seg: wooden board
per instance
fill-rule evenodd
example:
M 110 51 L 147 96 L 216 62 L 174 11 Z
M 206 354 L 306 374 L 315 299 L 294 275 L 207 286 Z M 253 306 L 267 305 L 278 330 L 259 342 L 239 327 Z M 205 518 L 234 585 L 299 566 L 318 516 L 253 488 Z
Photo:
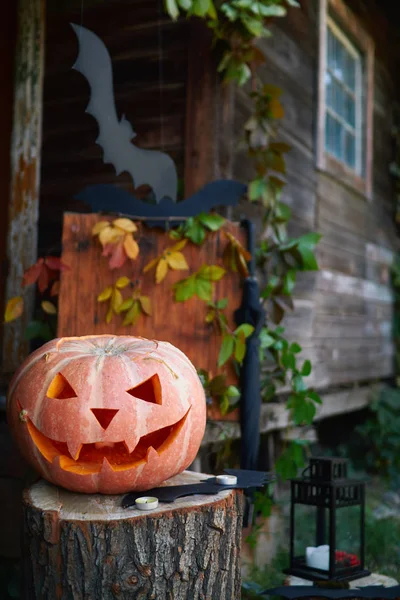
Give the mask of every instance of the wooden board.
M 194 297 L 183 303 L 175 302 L 172 287 L 174 283 L 188 276 L 205 264 L 222 264 L 222 252 L 228 240 L 222 232 L 211 233 L 201 248 L 188 243 L 183 251 L 191 271 L 170 271 L 162 283 L 155 285 L 155 270 L 142 274 L 143 267 L 151 260 L 155 258 L 167 247 L 176 243 L 161 229 L 149 229 L 139 222 L 140 232 L 138 238 L 141 253 L 136 261 L 127 261 L 123 268 L 113 271 L 109 269 L 107 259 L 101 255 L 101 247 L 96 238 L 92 238 L 93 224 L 108 217 L 91 214 L 66 213 L 64 217 L 62 261 L 71 268 L 62 274 L 59 305 L 58 336 L 76 336 L 109 333 L 121 335 L 138 335 L 148 338 L 168 341 L 181 349 L 198 369 L 205 369 L 213 375 L 217 374 L 217 361 L 221 338 L 213 333 L 212 326 L 205 323 L 206 303 Z M 142 294 L 150 296 L 154 314 L 150 317 L 142 316 L 136 326 L 122 327 L 122 316 L 115 316 L 108 326 L 105 321 L 107 309 L 106 303 L 97 303 L 97 296 L 107 286 L 123 275 L 141 283 Z M 215 299 L 228 298 L 227 314 L 233 326 L 233 314 L 242 301 L 239 274 L 227 272 L 223 279 L 215 285 Z M 227 222 L 225 228 L 245 245 L 247 236 L 239 224 Z M 230 371 L 230 380 L 235 382 L 235 375 Z M 129 297 L 128 290 L 124 289 L 124 297 Z

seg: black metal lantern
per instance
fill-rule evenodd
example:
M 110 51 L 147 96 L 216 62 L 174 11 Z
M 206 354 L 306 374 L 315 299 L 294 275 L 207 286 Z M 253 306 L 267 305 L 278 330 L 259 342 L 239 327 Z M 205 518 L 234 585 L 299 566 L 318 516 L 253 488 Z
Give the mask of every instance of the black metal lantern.
M 364 567 L 365 481 L 347 479 L 347 460 L 336 458 L 312 458 L 302 477 L 291 481 L 290 544 L 290 567 L 286 573 L 314 581 L 334 580 L 332 581 L 348 581 L 360 578 L 370 574 Z

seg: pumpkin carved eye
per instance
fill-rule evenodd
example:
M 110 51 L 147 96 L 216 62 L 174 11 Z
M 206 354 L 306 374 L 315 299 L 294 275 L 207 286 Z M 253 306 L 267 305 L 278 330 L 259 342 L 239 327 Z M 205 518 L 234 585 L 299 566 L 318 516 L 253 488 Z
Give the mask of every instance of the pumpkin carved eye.
M 47 391 L 47 397 L 54 399 L 67 399 L 76 398 L 77 396 L 75 391 L 64 376 L 60 373 L 57 373 L 53 379 Z
M 142 400 L 147 402 L 162 405 L 162 399 L 161 386 L 159 376 L 156 374 L 151 377 L 138 385 L 128 390 L 127 389 L 127 393 L 134 397 Z

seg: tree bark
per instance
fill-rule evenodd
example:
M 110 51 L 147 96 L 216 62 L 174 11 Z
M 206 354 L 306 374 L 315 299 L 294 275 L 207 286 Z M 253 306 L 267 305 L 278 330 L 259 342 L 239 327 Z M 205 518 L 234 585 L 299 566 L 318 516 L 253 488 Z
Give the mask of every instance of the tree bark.
M 83 495 L 62 490 L 42 480 L 25 490 L 24 498 L 23 575 L 25 600 L 123 600 L 127 599 L 194 600 L 235 600 L 240 598 L 241 579 L 240 572 L 240 554 L 243 506 L 242 494 L 235 491 L 225 490 L 214 496 L 194 496 L 180 499 L 171 504 L 160 504 L 158 508 L 148 513 L 121 507 L 122 496 Z M 170 485 L 199 482 L 205 475 L 187 471 L 168 481 Z

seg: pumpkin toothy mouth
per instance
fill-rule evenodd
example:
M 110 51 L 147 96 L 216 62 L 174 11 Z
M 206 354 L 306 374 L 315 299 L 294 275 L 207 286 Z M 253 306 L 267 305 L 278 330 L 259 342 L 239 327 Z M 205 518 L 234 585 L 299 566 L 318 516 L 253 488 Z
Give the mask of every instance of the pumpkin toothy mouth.
M 190 407 L 185 415 L 177 423 L 160 429 L 141 437 L 133 451 L 129 452 L 127 445 L 124 441 L 112 442 L 82 443 L 76 458 L 72 457 L 68 449 L 67 443 L 51 439 L 40 432 L 31 420 L 27 419 L 27 427 L 32 440 L 39 451 L 46 460 L 51 463 L 58 458 L 60 467 L 64 470 L 82 475 L 100 473 L 106 460 L 113 471 L 124 471 L 148 462 L 152 454 L 161 454 L 167 450 L 177 437 L 184 425 L 190 410 Z

